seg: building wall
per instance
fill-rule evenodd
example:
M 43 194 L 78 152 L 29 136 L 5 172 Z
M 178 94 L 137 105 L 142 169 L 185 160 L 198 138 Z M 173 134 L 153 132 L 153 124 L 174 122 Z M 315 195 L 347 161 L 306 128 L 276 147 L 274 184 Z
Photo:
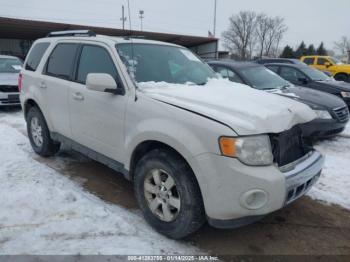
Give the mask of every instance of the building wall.
M 22 59 L 24 59 L 29 50 L 31 45 L 33 41 L 29 40 L 9 39 L 0 39 L 0 54 L 7 55 L 11 55 L 16 56 Z
M 191 50 L 197 54 L 197 55 L 206 60 L 209 59 L 216 59 L 218 55 L 218 43 L 216 42 L 211 42 L 213 43 L 209 43 L 196 46 L 190 48 Z

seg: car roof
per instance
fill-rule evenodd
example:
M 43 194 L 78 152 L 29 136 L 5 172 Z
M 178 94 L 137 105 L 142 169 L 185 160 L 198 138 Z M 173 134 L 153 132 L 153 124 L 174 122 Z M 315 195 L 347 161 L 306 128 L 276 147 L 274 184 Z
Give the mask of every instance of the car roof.
M 125 43 L 147 44 L 162 45 L 173 46 L 180 47 L 180 46 L 173 44 L 170 43 L 153 40 L 149 40 L 144 38 L 132 37 L 124 36 L 126 37 L 118 37 L 103 35 L 96 35 L 94 36 L 54 36 L 42 38 L 37 40 L 39 42 L 46 42 L 67 41 L 72 41 L 70 40 L 79 41 L 83 41 L 90 40 L 94 41 L 111 42 L 116 44 Z
M 268 63 L 270 64 L 265 64 L 265 66 L 285 66 L 297 68 L 305 68 L 305 67 L 309 68 L 309 66 L 308 65 L 298 64 L 282 63 Z
M 5 58 L 18 59 L 19 61 L 19 58 L 14 56 L 4 55 L 0 55 L 0 58 Z
M 302 58 L 328 58 L 331 56 L 319 55 L 307 55 L 305 56 L 300 57 Z
M 231 60 L 213 60 L 206 63 L 213 65 L 224 66 L 230 67 L 234 69 L 239 69 L 251 67 L 263 67 L 263 65 L 258 64 L 251 62 L 243 62 Z

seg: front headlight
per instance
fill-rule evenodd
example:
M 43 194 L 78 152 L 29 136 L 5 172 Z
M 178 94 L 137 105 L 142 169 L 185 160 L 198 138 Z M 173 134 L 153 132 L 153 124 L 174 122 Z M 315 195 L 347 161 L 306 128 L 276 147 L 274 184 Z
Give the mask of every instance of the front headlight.
M 239 159 L 243 163 L 247 165 L 257 166 L 268 165 L 273 164 L 273 158 L 270 140 L 267 135 L 258 135 L 260 136 L 236 137 L 238 138 L 228 137 L 220 137 L 219 142 L 220 149 L 222 155 L 229 157 L 234 157 Z
M 341 92 L 341 94 L 343 98 L 347 98 L 350 97 L 350 92 Z
M 317 118 L 322 119 L 332 119 L 332 117 L 328 111 L 324 110 L 314 110 L 314 111 L 317 116 Z

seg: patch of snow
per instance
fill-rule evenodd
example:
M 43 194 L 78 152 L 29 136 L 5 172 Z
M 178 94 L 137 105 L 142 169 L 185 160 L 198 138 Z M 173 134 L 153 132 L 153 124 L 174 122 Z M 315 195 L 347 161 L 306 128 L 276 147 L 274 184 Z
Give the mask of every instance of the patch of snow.
M 75 182 L 46 166 L 34 160 L 35 156 L 30 146 L 28 138 L 11 125 L 18 124 L 20 129 L 24 127 L 23 117 L 20 113 L 0 114 L 0 154 L 1 158 L 0 173 L 0 254 L 163 254 L 184 254 L 200 252 L 195 247 L 165 238 L 149 227 L 141 216 L 118 206 L 105 203 L 100 199 L 85 191 Z
M 350 209 L 350 170 L 349 166 L 350 152 L 350 136 L 344 137 L 342 133 L 341 135 L 329 140 L 322 141 L 317 144 L 316 148 L 326 156 L 325 166 L 319 181 L 310 191 L 308 195 L 314 199 L 321 200 L 330 204 L 337 204 L 345 208 Z M 348 124 L 346 128 L 345 134 L 350 134 L 350 124 Z
M 185 84 L 177 84 L 162 82 L 142 82 L 138 84 L 141 91 L 154 98 L 172 104 L 194 111 L 218 120 L 230 126 L 238 135 L 253 135 L 259 133 L 278 133 L 289 129 L 297 124 L 304 123 L 313 120 L 316 116 L 314 112 L 306 105 L 285 97 L 271 94 L 261 90 L 257 90 L 241 84 L 232 82 L 227 79 L 219 79 L 211 78 L 205 85 Z
M 270 92 L 268 93 L 278 94 L 280 95 L 289 97 L 294 98 L 301 98 L 295 94 L 295 93 L 283 91 L 280 89 L 274 89 L 267 92 Z

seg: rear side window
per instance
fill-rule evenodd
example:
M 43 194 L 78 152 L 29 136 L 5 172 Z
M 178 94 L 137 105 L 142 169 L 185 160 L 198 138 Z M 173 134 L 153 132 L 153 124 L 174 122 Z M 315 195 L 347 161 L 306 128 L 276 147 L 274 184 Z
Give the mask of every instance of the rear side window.
M 45 52 L 49 46 L 51 44 L 47 43 L 36 43 L 30 52 L 28 57 L 27 62 L 25 66 L 25 69 L 31 71 L 36 71 L 37 68 Z
M 53 51 L 50 56 L 47 63 L 46 68 L 46 74 L 55 77 L 67 80 L 70 80 L 71 78 L 74 66 L 75 58 L 78 46 L 77 44 L 63 43 L 65 44 L 58 44 Z
M 306 58 L 302 61 L 308 65 L 313 65 L 314 63 L 315 58 Z
M 79 64 L 77 75 L 77 81 L 85 85 L 87 76 L 90 73 L 105 73 L 111 75 L 116 81 L 118 84 L 118 74 L 113 61 L 106 49 L 98 46 L 85 45 L 82 49 Z

